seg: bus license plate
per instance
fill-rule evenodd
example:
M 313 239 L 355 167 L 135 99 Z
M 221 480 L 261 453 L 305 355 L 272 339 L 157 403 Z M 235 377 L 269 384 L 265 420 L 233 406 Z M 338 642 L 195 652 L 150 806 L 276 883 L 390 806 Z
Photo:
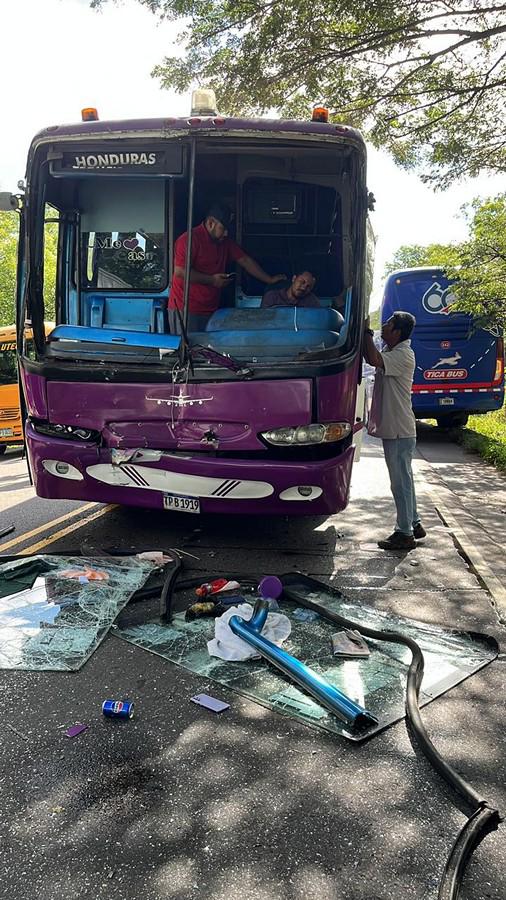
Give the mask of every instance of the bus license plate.
M 11 428 L 0 428 L 0 436 L 3 437 L 8 437 L 13 435 L 13 429 Z
M 454 405 L 454 399 L 452 398 L 440 398 L 439 401 L 439 405 L 442 406 L 447 406 Z
M 163 498 L 163 505 L 165 509 L 173 511 L 182 511 L 190 513 L 199 514 L 200 512 L 200 502 L 199 498 L 173 494 L 165 494 Z

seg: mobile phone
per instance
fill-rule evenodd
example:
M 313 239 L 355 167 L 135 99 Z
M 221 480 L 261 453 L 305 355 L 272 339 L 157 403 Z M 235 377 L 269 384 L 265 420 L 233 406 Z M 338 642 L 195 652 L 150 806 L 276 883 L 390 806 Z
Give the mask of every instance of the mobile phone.
M 212 697 L 206 694 L 199 694 L 191 697 L 191 701 L 212 711 L 218 713 L 230 708 L 229 704 Z

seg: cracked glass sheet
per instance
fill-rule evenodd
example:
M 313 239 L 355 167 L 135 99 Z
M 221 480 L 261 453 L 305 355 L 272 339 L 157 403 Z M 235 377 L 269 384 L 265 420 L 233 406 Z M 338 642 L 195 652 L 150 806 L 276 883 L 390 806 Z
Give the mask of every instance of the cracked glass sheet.
M 367 640 L 372 655 L 365 659 L 338 659 L 331 654 L 331 637 L 340 627 L 321 618 L 309 623 L 297 621 L 293 616 L 294 603 L 280 602 L 280 610 L 290 618 L 293 630 L 282 646 L 287 652 L 303 661 L 333 685 L 378 717 L 378 724 L 356 734 L 263 659 L 240 662 L 224 661 L 208 655 L 207 641 L 214 637 L 214 619 L 204 619 L 185 622 L 183 613 L 176 613 L 167 626 L 157 621 L 115 631 L 116 636 L 158 655 L 202 677 L 216 682 L 273 710 L 356 741 L 365 739 L 404 717 L 406 675 L 411 656 L 408 649 L 396 644 Z M 305 591 L 305 596 L 346 617 L 374 628 L 399 631 L 414 638 L 424 651 L 425 671 L 419 702 L 421 707 L 492 661 L 497 656 L 497 644 L 486 636 L 454 632 L 379 612 L 371 608 L 331 598 L 327 593 L 310 595 Z
M 83 665 L 103 639 L 117 615 L 128 602 L 134 592 L 141 588 L 155 567 L 151 562 L 134 558 L 56 556 L 44 555 L 35 557 L 23 557 L 0 565 L 0 669 L 75 671 Z

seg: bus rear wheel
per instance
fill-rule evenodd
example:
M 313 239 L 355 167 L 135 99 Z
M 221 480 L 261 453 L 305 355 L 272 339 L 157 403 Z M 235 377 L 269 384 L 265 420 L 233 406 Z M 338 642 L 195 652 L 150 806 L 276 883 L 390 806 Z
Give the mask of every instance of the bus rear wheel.
M 456 413 L 438 417 L 437 418 L 437 426 L 442 429 L 463 428 L 467 424 L 469 416 L 465 413 Z

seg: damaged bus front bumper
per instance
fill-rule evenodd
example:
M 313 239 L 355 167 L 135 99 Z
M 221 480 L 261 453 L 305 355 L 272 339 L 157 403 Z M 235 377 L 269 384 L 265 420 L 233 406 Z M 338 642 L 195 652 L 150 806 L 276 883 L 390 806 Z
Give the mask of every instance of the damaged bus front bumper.
M 28 423 L 26 431 L 27 445 L 32 475 L 38 495 L 43 497 L 94 501 L 149 508 L 208 513 L 283 515 L 328 515 L 346 508 L 354 450 L 351 445 L 339 455 L 330 459 L 299 462 L 253 459 L 210 458 L 204 454 L 181 455 L 165 451 L 145 449 L 121 451 L 103 448 L 76 440 L 69 441 L 40 434 Z M 182 498 L 189 502 L 179 504 L 174 498 Z

